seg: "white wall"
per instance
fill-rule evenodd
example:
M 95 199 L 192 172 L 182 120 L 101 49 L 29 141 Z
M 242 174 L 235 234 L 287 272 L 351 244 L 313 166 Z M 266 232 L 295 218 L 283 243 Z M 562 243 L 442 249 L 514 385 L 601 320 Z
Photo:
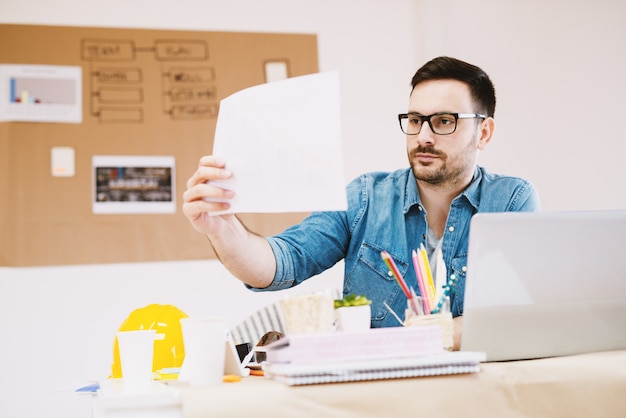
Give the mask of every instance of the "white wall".
M 342 77 L 342 102 L 346 179 L 368 170 L 388 170 L 407 165 L 403 140 L 394 115 L 406 109 L 411 75 L 421 63 L 437 55 L 449 54 L 480 65 L 492 76 L 498 92 L 497 129 L 495 140 L 480 158 L 493 171 L 525 176 L 538 186 L 545 209 L 626 209 L 623 182 L 626 172 L 620 156 L 625 151 L 622 115 L 626 114 L 626 83 L 620 71 L 626 63 L 626 53 L 622 43 L 626 36 L 626 3 L 612 0 L 503 2 L 499 0 L 397 0 L 392 2 L 368 0 L 213 0 L 111 0 L 102 4 L 80 0 L 0 0 L 0 23 L 10 23 L 172 29 L 317 33 L 321 71 L 339 69 Z M 254 294 L 246 291 L 216 261 L 0 269 L 0 417 L 89 417 L 89 399 L 71 394 L 72 385 L 106 376 L 110 369 L 114 331 L 132 309 L 151 303 L 171 303 L 195 316 L 225 313 L 232 324 L 283 294 Z M 343 267 L 339 265 L 308 286 L 294 289 L 296 293 L 340 285 Z
M 519 175 L 530 179 L 539 189 L 544 210 L 626 209 L 626 197 L 624 183 L 626 172 L 623 155 L 626 150 L 626 127 L 623 123 L 626 106 L 626 80 L 623 69 L 626 64 L 626 23 L 626 2 L 615 0 L 550 0 L 508 1 L 486 0 L 464 1 L 421 0 L 419 4 L 418 33 L 420 59 L 442 54 L 456 56 L 481 66 L 492 76 L 498 98 L 495 139 L 481 157 L 481 163 L 493 171 Z

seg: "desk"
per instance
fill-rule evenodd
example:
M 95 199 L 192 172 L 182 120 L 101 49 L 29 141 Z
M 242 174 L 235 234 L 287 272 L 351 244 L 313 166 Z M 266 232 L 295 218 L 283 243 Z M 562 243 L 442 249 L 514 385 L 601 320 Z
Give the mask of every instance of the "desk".
M 483 417 L 550 417 L 626 417 L 626 350 L 537 360 L 481 364 L 482 371 L 475 374 L 291 387 L 262 377 L 247 377 L 240 382 L 208 387 L 180 387 L 180 406 L 184 418 L 226 417 L 323 417 L 352 418 L 392 416 Z M 408 414 L 405 407 L 408 403 L 414 406 Z

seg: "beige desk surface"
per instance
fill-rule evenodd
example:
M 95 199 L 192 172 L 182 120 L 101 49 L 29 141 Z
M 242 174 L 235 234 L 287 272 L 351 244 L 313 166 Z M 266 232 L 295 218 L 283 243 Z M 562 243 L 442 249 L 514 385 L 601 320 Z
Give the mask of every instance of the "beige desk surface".
M 210 388 L 183 388 L 182 393 L 183 414 L 187 418 L 222 417 L 347 417 L 480 417 L 585 417 L 626 417 L 626 350 L 547 359 L 481 364 L 482 371 L 476 374 L 290 387 L 263 377 L 248 377 L 237 383 L 225 384 Z

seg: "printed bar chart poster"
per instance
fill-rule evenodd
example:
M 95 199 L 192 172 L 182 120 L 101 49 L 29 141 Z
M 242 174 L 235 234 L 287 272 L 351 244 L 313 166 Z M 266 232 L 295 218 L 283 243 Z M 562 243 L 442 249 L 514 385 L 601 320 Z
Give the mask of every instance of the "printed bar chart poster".
M 20 65 L 10 64 L 2 64 L 0 68 L 0 121 L 35 122 L 82 123 L 82 68 L 77 66 Z
M 92 161 L 94 173 L 93 214 L 113 214 L 162 213 L 176 213 L 174 188 L 175 158 L 170 156 L 93 156 Z

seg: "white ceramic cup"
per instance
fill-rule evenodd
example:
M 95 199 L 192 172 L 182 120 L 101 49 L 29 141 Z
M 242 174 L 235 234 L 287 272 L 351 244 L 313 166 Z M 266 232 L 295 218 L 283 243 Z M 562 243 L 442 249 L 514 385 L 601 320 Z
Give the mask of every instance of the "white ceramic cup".
M 359 306 L 350 306 L 340 307 L 335 309 L 337 331 L 363 331 L 370 328 L 371 320 L 371 309 L 370 305 L 363 305 Z
M 199 318 L 186 317 L 180 320 L 182 329 L 185 352 L 185 357 L 178 379 L 193 386 L 222 383 L 224 374 L 226 347 L 226 338 L 227 328 L 225 318 L 221 317 Z
M 154 352 L 154 343 L 156 334 L 156 330 L 138 330 L 134 331 L 121 331 L 117 333 L 118 344 L 124 387 L 129 390 L 140 390 L 149 387 L 152 380 L 152 372 Z

